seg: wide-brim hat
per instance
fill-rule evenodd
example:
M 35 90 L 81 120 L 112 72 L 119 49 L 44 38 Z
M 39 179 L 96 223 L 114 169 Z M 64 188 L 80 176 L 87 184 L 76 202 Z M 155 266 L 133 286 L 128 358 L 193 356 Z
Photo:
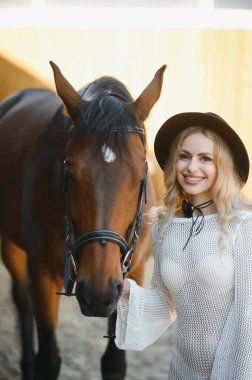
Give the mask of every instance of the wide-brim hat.
M 155 139 L 154 146 L 155 156 L 162 170 L 164 170 L 170 153 L 171 146 L 174 140 L 181 132 L 190 127 L 195 126 L 199 126 L 204 127 L 214 132 L 222 138 L 229 148 L 233 156 L 235 167 L 238 174 L 244 183 L 247 181 L 249 173 L 249 159 L 247 151 L 241 139 L 238 135 L 221 117 L 213 113 L 188 112 L 177 114 L 171 117 L 162 125 L 157 134 Z

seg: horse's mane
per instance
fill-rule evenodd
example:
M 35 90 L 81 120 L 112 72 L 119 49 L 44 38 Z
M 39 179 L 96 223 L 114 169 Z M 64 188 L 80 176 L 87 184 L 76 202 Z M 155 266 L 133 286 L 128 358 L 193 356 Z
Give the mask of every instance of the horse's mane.
M 116 79 L 111 77 L 102 77 L 82 88 L 79 93 L 83 99 L 88 101 L 88 104 L 83 107 L 80 111 L 80 116 L 74 124 L 70 137 L 72 141 L 80 137 L 85 134 L 96 132 L 98 147 L 105 143 L 109 147 L 113 137 L 117 138 L 119 143 L 127 144 L 128 138 L 128 133 L 125 133 L 125 127 L 140 127 L 139 123 L 134 116 L 131 114 L 124 108 L 123 103 L 133 101 L 133 99 L 125 85 Z

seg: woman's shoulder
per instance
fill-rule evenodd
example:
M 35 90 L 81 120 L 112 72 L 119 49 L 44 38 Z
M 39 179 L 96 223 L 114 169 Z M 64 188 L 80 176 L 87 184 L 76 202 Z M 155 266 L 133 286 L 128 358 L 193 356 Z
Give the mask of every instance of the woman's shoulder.
M 164 226 L 165 222 L 164 220 L 159 220 L 154 222 L 153 221 L 152 228 L 152 234 L 154 235 L 158 235 Z
M 163 238 L 165 234 L 169 231 L 170 231 L 170 228 L 174 229 L 179 228 L 179 225 L 182 224 L 187 223 L 191 223 L 191 219 L 180 216 L 174 215 L 167 218 L 163 217 L 165 218 L 160 219 L 157 221 L 153 222 L 152 229 L 152 235 L 153 243 L 162 241 Z
M 163 218 L 153 222 L 152 229 L 152 239 L 154 244 L 161 241 L 162 240 L 168 225 L 171 223 L 172 219 Z
M 239 210 L 235 212 L 235 219 L 239 221 L 252 221 L 252 211 L 248 210 Z
M 236 212 L 236 216 L 233 220 L 233 231 L 232 238 L 233 236 L 233 241 L 237 243 L 241 250 L 247 251 L 251 252 L 252 236 L 252 212 L 246 210 L 242 211 L 240 211 Z
M 238 232 L 244 235 L 246 235 L 247 233 L 249 239 L 251 238 L 252 228 L 252 212 L 248 210 L 238 210 L 240 211 L 236 211 L 235 216 L 233 220 L 233 225 L 235 229 L 236 233 L 235 232 L 235 236 L 237 232 Z M 232 221 L 231 224 L 232 226 Z

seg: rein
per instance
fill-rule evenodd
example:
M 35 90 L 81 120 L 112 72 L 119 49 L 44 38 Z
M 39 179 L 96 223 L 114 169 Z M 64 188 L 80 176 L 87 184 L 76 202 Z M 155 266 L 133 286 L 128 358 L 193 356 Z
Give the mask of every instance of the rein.
M 135 226 L 132 238 L 130 242 L 117 232 L 109 229 L 102 229 L 94 230 L 84 233 L 73 242 L 73 234 L 72 223 L 70 213 L 68 188 L 67 183 L 67 176 L 66 163 L 64 160 L 64 185 L 65 207 L 65 265 L 64 282 L 65 292 L 58 292 L 57 295 L 74 296 L 73 290 L 77 275 L 77 270 L 76 259 L 81 248 L 84 244 L 92 242 L 100 242 L 100 244 L 105 245 L 109 242 L 116 244 L 120 247 L 121 253 L 121 266 L 124 279 L 131 268 L 133 256 L 136 249 L 137 242 L 140 232 L 140 228 L 142 217 L 141 209 L 142 201 L 145 194 L 145 203 L 147 202 L 146 195 L 147 176 L 148 170 L 147 160 L 145 160 L 146 170 L 144 177 L 140 185 L 137 208 L 135 218 L 131 228 L 127 235 L 130 236 L 134 225 Z M 145 135 L 143 127 L 132 127 L 128 126 L 123 129 L 122 132 L 127 133 L 138 133 L 140 136 L 143 143 Z M 120 130 L 115 129 L 115 133 Z M 71 262 L 72 264 L 72 271 L 71 268 Z

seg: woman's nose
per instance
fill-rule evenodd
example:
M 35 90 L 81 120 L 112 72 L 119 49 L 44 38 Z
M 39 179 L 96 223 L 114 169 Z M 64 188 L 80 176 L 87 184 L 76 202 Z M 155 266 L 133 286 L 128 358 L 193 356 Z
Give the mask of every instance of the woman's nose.
M 188 163 L 187 170 L 190 172 L 195 172 L 198 168 L 198 166 L 196 160 L 192 158 Z

